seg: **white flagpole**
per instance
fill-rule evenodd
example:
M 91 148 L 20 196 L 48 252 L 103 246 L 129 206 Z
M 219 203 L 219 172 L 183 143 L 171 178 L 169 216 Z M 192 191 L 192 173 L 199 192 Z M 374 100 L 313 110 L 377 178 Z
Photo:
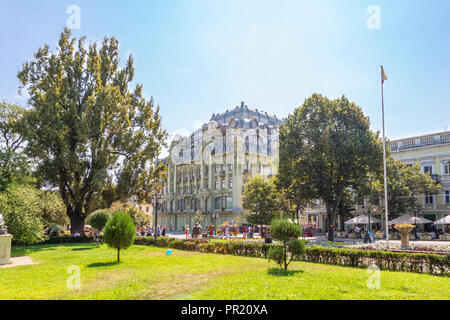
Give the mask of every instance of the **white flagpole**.
M 387 183 L 386 162 L 386 141 L 385 126 L 384 105 L 384 92 L 383 88 L 384 82 L 384 73 L 383 66 L 381 66 L 381 80 L 382 78 L 381 84 L 382 106 L 382 113 L 383 141 L 383 154 L 384 176 L 384 187 L 385 209 L 385 221 L 386 243 L 388 250 L 389 248 L 389 239 L 388 218 L 388 208 L 387 187 Z

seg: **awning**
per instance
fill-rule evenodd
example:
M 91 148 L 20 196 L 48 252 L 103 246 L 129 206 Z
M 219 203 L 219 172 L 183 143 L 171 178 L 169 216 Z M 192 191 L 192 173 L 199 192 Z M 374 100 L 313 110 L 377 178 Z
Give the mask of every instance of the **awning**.
M 422 217 L 418 217 L 407 215 L 402 215 L 401 217 L 394 219 L 388 222 L 388 225 L 403 224 L 409 224 L 413 225 L 420 224 L 424 224 L 433 223 L 433 221 L 427 219 Z
M 344 222 L 344 224 L 350 225 L 365 224 L 369 224 L 369 217 L 366 215 L 360 215 L 358 216 L 353 218 L 349 220 Z M 371 215 L 370 220 L 370 222 L 373 223 L 377 223 L 381 222 L 381 220 L 373 217 Z
M 450 224 L 450 215 L 448 215 L 434 222 L 434 224 L 439 225 L 446 225 Z

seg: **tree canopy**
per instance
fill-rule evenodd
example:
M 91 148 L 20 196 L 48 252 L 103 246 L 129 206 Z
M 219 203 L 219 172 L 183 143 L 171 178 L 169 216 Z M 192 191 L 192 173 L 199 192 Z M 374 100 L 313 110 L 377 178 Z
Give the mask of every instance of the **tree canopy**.
M 348 100 L 345 96 L 332 100 L 319 94 L 314 94 L 306 99 L 302 106 L 294 110 L 293 114 L 289 115 L 284 124 L 280 128 L 280 165 L 278 173 L 278 178 L 281 187 L 287 189 L 295 183 L 299 199 L 322 199 L 326 205 L 328 237 L 330 241 L 334 241 L 333 228 L 335 214 L 338 209 L 347 188 L 351 188 L 359 185 L 359 181 L 367 176 L 369 172 L 380 170 L 382 166 L 382 145 L 378 135 L 370 131 L 369 120 L 358 106 Z
M 440 191 L 440 185 L 435 182 L 429 174 L 421 172 L 420 167 L 416 165 L 412 166 L 408 166 L 400 161 L 392 159 L 392 157 L 388 156 L 386 165 L 387 171 L 387 182 L 389 219 L 393 219 L 405 214 L 416 214 L 422 211 L 422 203 L 416 196 L 427 193 L 434 195 Z M 372 176 L 372 182 L 369 186 L 370 190 L 369 195 L 373 203 L 378 203 L 378 199 L 384 199 L 384 183 L 383 174 L 382 172 Z M 384 205 L 384 201 L 382 201 L 381 205 Z
M 30 108 L 24 115 L 25 124 L 22 133 L 28 142 L 27 149 L 28 154 L 37 160 L 37 172 L 45 184 L 58 188 L 70 219 L 72 232 L 83 233 L 85 217 L 96 208 L 91 203 L 105 192 L 115 197 L 109 201 L 129 199 L 135 192 L 141 175 L 152 176 L 156 160 L 167 134 L 162 128 L 159 107 L 155 107 L 153 98 L 146 99 L 143 94 L 143 88 L 139 84 L 130 89 L 134 76 L 134 66 L 132 56 L 128 58 L 123 69 L 119 65 L 119 42 L 114 38 L 105 38 L 101 44 L 93 43 L 86 45 L 85 36 L 78 39 L 72 37 L 70 30 L 66 28 L 61 34 L 56 52 L 51 52 L 49 46 L 45 45 L 36 51 L 33 61 L 24 63 L 18 74 L 22 90 L 26 90 L 30 96 L 28 103 Z M 107 187 L 115 185 L 114 190 Z
M 27 158 L 23 152 L 24 140 L 20 133 L 20 129 L 22 125 L 22 117 L 25 110 L 21 107 L 17 105 L 9 103 L 5 101 L 0 101 L 0 192 L 6 190 L 9 185 L 13 183 L 21 183 L 31 181 L 30 164 Z
M 251 214 L 246 218 L 250 223 L 260 225 L 268 225 L 277 214 L 279 210 L 277 201 L 278 197 L 275 186 L 272 180 L 265 181 L 261 176 L 255 176 L 244 186 L 243 201 L 243 208 L 250 211 Z

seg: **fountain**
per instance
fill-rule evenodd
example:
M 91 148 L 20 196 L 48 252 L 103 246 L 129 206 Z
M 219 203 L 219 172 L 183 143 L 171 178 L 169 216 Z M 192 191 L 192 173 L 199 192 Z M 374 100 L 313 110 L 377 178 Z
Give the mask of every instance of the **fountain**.
M 416 226 L 409 224 L 397 224 L 399 225 L 395 225 L 395 230 L 396 228 L 399 232 L 401 236 L 401 248 L 402 250 L 406 250 L 410 249 L 409 244 L 409 237 L 410 233 L 413 229 Z

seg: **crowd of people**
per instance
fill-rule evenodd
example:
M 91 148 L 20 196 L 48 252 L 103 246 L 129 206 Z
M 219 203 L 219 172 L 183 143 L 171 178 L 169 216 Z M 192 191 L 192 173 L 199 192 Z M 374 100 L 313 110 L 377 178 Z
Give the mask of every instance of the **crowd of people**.
M 136 230 L 136 235 L 139 236 L 153 236 L 155 233 L 156 232 L 157 236 L 166 236 L 166 230 L 167 230 L 166 226 L 162 225 L 158 225 L 155 232 L 155 230 L 154 226 L 148 225 L 147 226 L 137 227 Z

